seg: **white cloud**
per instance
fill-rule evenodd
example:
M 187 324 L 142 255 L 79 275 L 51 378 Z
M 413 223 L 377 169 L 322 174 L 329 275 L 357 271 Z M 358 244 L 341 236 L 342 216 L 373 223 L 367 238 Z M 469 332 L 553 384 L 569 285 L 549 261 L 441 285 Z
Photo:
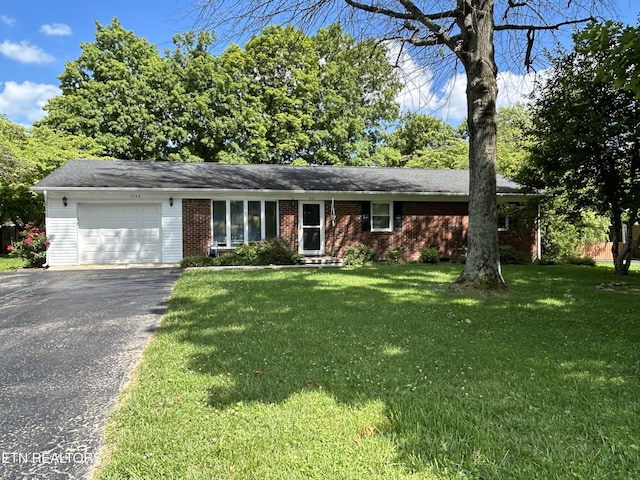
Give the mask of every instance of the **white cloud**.
M 54 57 L 46 53 L 39 46 L 32 45 L 28 42 L 24 41 L 17 43 L 6 40 L 0 45 L 0 53 L 11 59 L 16 60 L 22 63 L 33 63 L 38 64 L 49 63 L 53 61 Z
M 47 84 L 39 84 L 27 81 L 20 83 L 9 81 L 4 83 L 4 88 L 0 93 L 0 111 L 13 121 L 22 124 L 26 123 L 30 124 L 44 117 L 45 113 L 41 108 L 46 104 L 48 100 L 61 94 L 60 90 L 56 86 Z
M 518 74 L 508 71 L 498 73 L 497 77 L 498 87 L 498 99 L 497 104 L 498 108 L 502 107 L 511 106 L 518 104 L 527 104 L 532 101 L 529 97 L 536 85 L 536 82 L 544 75 L 544 71 L 538 73 Z
M 43 24 L 40 28 L 40 32 L 52 36 L 67 36 L 72 35 L 72 30 L 70 26 L 65 24 L 57 23 L 51 24 Z
M 405 51 L 400 52 L 398 44 L 388 44 L 392 61 L 398 63 L 401 79 L 404 85 L 397 99 L 403 110 L 420 112 L 435 116 L 453 124 L 461 123 L 467 117 L 466 92 L 467 83 L 465 74 L 452 72 L 448 79 L 442 81 L 442 72 L 436 76 L 434 68 L 421 66 Z M 545 73 L 517 74 L 507 71 L 499 73 L 497 79 L 499 92 L 497 106 L 502 107 L 510 106 L 520 103 L 529 103 L 528 97 L 534 88 L 535 80 Z
M 9 26 L 13 26 L 16 22 L 17 21 L 13 18 L 9 17 L 5 15 L 1 15 L 3 16 L 0 16 L 0 21 L 5 24 Z

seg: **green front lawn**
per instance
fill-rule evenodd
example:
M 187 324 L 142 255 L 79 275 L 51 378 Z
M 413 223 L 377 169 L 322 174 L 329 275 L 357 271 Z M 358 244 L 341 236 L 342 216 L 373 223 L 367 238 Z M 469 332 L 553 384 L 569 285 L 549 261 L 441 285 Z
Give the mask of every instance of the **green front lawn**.
M 15 257 L 11 257 L 4 255 L 0 255 L 0 272 L 5 271 L 9 271 L 17 269 L 25 266 L 25 262 L 23 259 Z
M 511 290 L 509 294 L 471 298 L 451 293 L 446 286 L 458 276 L 459 265 L 405 265 L 349 269 L 313 269 L 189 271 L 180 278 L 170 301 L 169 310 L 132 383 L 108 425 L 105 464 L 97 476 L 102 479 L 147 478 L 205 479 L 545 479 L 640 479 L 640 274 L 636 271 L 626 279 L 614 278 L 611 268 L 510 266 L 503 268 Z

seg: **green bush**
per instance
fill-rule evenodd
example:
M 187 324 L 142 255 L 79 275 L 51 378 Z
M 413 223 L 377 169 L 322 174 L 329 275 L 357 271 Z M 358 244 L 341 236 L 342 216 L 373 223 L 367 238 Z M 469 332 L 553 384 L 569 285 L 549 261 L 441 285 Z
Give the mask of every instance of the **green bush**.
M 240 257 L 240 262 L 245 265 L 252 265 L 256 264 L 256 260 L 258 255 L 258 244 L 256 243 L 242 245 L 236 248 L 233 252 L 236 256 Z
M 499 247 L 500 262 L 503 264 L 518 264 L 522 265 L 531 263 L 531 256 L 524 252 L 516 250 L 516 249 L 509 245 L 504 245 Z
M 406 262 L 407 256 L 404 247 L 401 247 L 397 249 L 388 249 L 386 253 L 386 260 L 391 264 L 395 265 Z
M 596 261 L 590 257 L 570 256 L 555 257 L 546 255 L 544 255 L 539 259 L 534 262 L 538 265 L 546 266 L 551 265 L 566 265 L 589 266 L 596 266 Z
M 565 264 L 573 265 L 586 266 L 595 266 L 596 264 L 595 260 L 589 257 L 569 256 L 563 259 Z
M 377 259 L 377 254 L 372 248 L 368 247 L 361 243 L 356 243 L 345 250 L 343 261 L 344 265 L 349 266 L 360 266 L 374 263 Z
M 190 257 L 186 257 L 181 260 L 180 264 L 181 268 L 198 267 L 212 266 L 216 265 L 216 260 L 217 262 L 218 257 L 196 256 L 192 256 Z
M 225 253 L 217 257 L 197 256 L 184 258 L 181 262 L 181 268 L 194 267 L 217 266 L 286 265 L 292 265 L 301 263 L 301 256 L 296 252 L 290 250 L 284 241 L 280 239 L 273 240 L 239 246 L 232 252 Z
M 292 265 L 301 264 L 302 256 L 296 252 L 291 250 L 285 242 L 280 238 L 276 238 L 271 240 L 262 242 L 256 245 L 256 251 L 255 264 L 260 265 Z
M 439 263 L 440 259 L 439 251 L 435 248 L 426 248 L 420 251 L 420 259 L 422 263 L 428 263 L 435 264 Z

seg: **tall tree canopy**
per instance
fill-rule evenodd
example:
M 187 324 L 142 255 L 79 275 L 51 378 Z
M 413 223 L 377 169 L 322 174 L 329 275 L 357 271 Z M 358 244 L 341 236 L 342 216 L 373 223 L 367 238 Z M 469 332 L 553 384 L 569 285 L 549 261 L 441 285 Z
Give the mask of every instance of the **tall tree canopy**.
M 601 74 L 599 67 L 611 55 L 610 51 L 594 51 L 588 34 L 575 35 L 574 51 L 557 56 L 554 60 L 550 75 L 537 95 L 533 113 L 533 133 L 538 140 L 533 149 L 528 183 L 566 194 L 579 207 L 589 207 L 610 218 L 613 246 L 612 253 L 617 274 L 626 274 L 629 268 L 631 249 L 631 234 L 620 253 L 617 247 L 622 238 L 622 227 L 626 222 L 629 233 L 640 214 L 640 100 L 630 91 L 618 88 Z
M 163 158 L 174 146 L 172 141 L 176 136 L 172 129 L 180 127 L 172 122 L 171 111 L 172 100 L 180 96 L 179 85 L 169 66 L 161 57 L 154 46 L 122 27 L 116 18 L 110 25 L 104 26 L 96 22 L 96 42 L 80 44 L 82 52 L 79 58 L 66 64 L 65 72 L 59 77 L 62 95 L 51 99 L 45 107 L 48 114 L 41 123 L 60 131 L 91 137 L 104 146 L 106 154 L 117 158 L 157 160 Z
M 44 126 L 35 127 L 28 129 L 13 123 L 0 114 L 0 224 L 10 220 L 17 224 L 39 221 L 43 212 L 42 199 L 29 189 L 32 185 L 68 160 L 76 158 L 94 158 L 101 155 L 102 150 L 93 139 L 54 131 Z
M 599 71 L 605 78 L 613 80 L 615 86 L 632 92 L 640 98 L 640 25 L 634 26 L 624 26 L 620 23 L 609 21 L 602 24 L 595 24 L 585 31 L 585 38 L 590 39 L 590 50 L 593 52 L 606 51 L 610 53 L 600 66 Z
M 112 156 L 125 159 L 214 161 L 252 163 L 289 163 L 338 164 L 367 163 L 375 153 L 386 125 L 397 117 L 398 107 L 395 98 L 401 86 L 382 48 L 372 40 L 357 42 L 337 25 L 331 25 L 310 36 L 292 27 L 271 26 L 247 42 L 244 48 L 232 44 L 217 57 L 210 53 L 215 37 L 207 32 L 182 34 L 174 37 L 175 48 L 161 56 L 155 47 L 124 28 L 115 18 L 111 25 L 97 25 L 96 42 L 82 44 L 81 56 L 68 64 L 60 79 L 63 95 L 52 99 L 46 107 L 49 113 L 42 123 L 59 130 L 93 137 Z
M 421 114 L 409 113 L 404 115 L 396 129 L 388 135 L 387 143 L 390 147 L 398 150 L 401 156 L 400 165 L 411 168 L 430 168 L 437 169 L 441 168 L 460 169 L 468 169 L 468 141 L 466 137 L 466 132 L 432 116 Z
M 507 0 L 427 0 L 420 2 L 405 0 L 386 1 L 330 0 L 302 0 L 293 2 L 246 0 L 205 1 L 199 17 L 214 27 L 228 21 L 241 25 L 268 23 L 274 19 L 303 22 L 313 25 L 329 18 L 353 25 L 364 34 L 391 39 L 422 49 L 434 47 L 441 58 L 447 52 L 463 68 L 467 78 L 467 99 L 469 142 L 470 191 L 469 208 L 468 253 L 466 264 L 459 282 L 473 287 L 498 288 L 505 284 L 500 271 L 497 226 L 496 177 L 496 133 L 497 65 L 495 59 L 494 32 L 527 32 L 527 48 L 522 48 L 525 65 L 533 64 L 533 43 L 536 33 L 556 29 L 563 25 L 582 21 L 591 14 L 591 10 L 602 5 L 600 0 L 573 0 L 560 4 L 556 1 L 544 0 L 519 1 Z

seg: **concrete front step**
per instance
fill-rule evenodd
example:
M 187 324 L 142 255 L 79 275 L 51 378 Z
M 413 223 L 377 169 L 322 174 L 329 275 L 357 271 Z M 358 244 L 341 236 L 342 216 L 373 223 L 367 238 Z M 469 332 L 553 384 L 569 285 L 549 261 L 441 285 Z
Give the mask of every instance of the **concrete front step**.
M 304 257 L 302 260 L 302 264 L 307 265 L 343 265 L 342 259 L 337 257 L 327 256 L 312 256 L 310 257 Z

